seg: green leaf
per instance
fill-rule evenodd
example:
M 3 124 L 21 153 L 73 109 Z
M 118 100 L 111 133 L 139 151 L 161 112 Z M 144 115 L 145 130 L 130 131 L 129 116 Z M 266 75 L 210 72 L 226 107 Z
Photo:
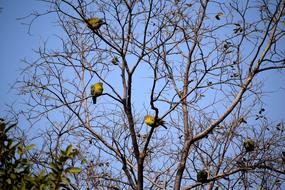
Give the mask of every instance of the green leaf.
M 86 159 L 83 159 L 81 162 L 81 164 L 85 164 L 86 163 Z
M 10 178 L 14 180 L 16 179 L 16 176 L 13 172 L 11 175 L 10 173 Z
M 50 165 L 53 172 L 55 173 L 59 172 L 60 169 L 58 165 L 54 163 L 51 163 Z
M 64 164 L 69 158 L 69 156 L 64 155 L 60 156 L 60 158 L 58 160 L 58 161 L 60 164 Z
M 16 148 L 18 148 L 18 152 L 21 156 L 22 155 L 25 153 L 25 150 L 23 146 L 21 145 L 20 145 Z
M 12 183 L 11 180 L 11 179 L 6 179 L 6 181 L 9 185 L 10 184 Z
M 68 145 L 68 147 L 67 147 L 65 152 L 66 154 L 64 155 L 68 155 L 66 156 L 70 155 L 70 154 L 72 151 L 72 145 L 70 145 L 72 144 Z
M 74 173 L 78 173 L 82 171 L 82 169 L 78 167 L 68 167 L 67 169 L 66 167 L 66 172 Z
M 21 162 L 21 163 L 25 165 L 29 164 L 29 160 L 25 158 L 19 161 Z
M 35 144 L 31 144 L 25 147 L 26 151 L 33 149 L 36 145 Z
M 70 184 L 71 182 L 71 181 L 68 177 L 64 176 L 63 175 L 62 180 L 63 184 Z
M 41 184 L 40 186 L 40 190 L 45 190 L 45 184 Z
M 42 169 L 37 177 L 40 179 L 42 179 L 45 175 L 45 171 L 43 170 Z

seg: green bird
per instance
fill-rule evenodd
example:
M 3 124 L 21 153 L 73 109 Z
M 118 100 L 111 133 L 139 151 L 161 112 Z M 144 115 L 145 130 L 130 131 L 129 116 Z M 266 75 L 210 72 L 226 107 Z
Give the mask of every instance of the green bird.
M 249 138 L 245 140 L 244 140 L 243 144 L 245 148 L 246 152 L 250 152 L 254 150 L 255 146 L 255 142 L 251 139 Z
M 111 64 L 118 65 L 119 61 L 118 57 L 116 55 L 115 58 L 114 56 L 111 62 L 113 63 Z
M 94 17 L 93 17 L 94 18 L 90 18 L 86 20 L 88 27 L 93 30 L 97 30 L 103 25 L 107 23 L 105 22 L 100 18 Z
M 156 127 L 160 126 L 160 125 L 164 127 L 166 130 L 167 128 L 167 126 L 166 128 L 165 123 L 162 119 L 158 118 L 156 119 L 158 120 L 155 120 L 155 116 L 150 115 L 146 115 L 145 118 L 145 123 L 150 126 L 155 128 Z
M 96 83 L 92 85 L 91 86 L 91 94 L 93 102 L 93 104 L 96 104 L 96 98 L 101 95 L 102 95 L 103 91 L 103 83 L 101 82 L 97 82 L 99 83 Z
M 197 181 L 203 183 L 207 182 L 208 172 L 205 170 L 201 170 L 197 172 Z

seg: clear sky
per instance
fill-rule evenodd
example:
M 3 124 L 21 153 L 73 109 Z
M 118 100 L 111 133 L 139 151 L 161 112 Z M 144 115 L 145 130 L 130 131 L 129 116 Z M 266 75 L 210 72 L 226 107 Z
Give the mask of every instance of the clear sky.
M 18 101 L 20 97 L 16 95 L 16 91 L 11 91 L 10 87 L 20 75 L 20 69 L 24 66 L 20 59 L 26 58 L 32 61 L 35 57 L 35 55 L 32 49 L 36 49 L 46 40 L 52 41 L 55 34 L 60 35 L 55 25 L 55 19 L 51 16 L 46 16 L 41 18 L 34 23 L 31 29 L 31 35 L 27 34 L 29 28 L 21 23 L 25 20 L 17 20 L 17 18 L 23 17 L 28 15 L 34 11 L 39 10 L 47 9 L 47 5 L 35 0 L 0 0 L 0 7 L 3 8 L 0 14 L 0 25 L 1 23 L 0 32 L 1 32 L 0 39 L 0 66 L 1 64 L 0 75 L 1 78 L 0 83 L 0 112 L 2 117 L 4 114 L 3 110 L 7 110 L 6 104 L 10 104 L 14 103 L 14 107 L 19 107 Z M 273 120 L 278 120 L 285 119 L 285 114 L 284 110 L 285 106 L 285 78 L 284 73 L 270 72 L 263 76 L 266 81 L 264 91 L 273 93 L 268 93 L 263 99 L 266 104 L 266 110 Z
M 31 29 L 31 34 L 28 34 L 28 26 L 24 25 L 23 22 L 27 22 L 29 20 L 20 20 L 18 19 L 26 16 L 36 10 L 42 10 L 47 8 L 45 6 L 47 5 L 35 0 L 14 0 L 8 1 L 0 0 L 0 6 L 2 9 L 0 15 L 0 25 L 1 23 L 0 32 L 0 66 L 1 64 L 0 74 L 1 78 L 0 83 L 0 112 L 3 117 L 3 110 L 7 110 L 6 104 L 12 105 L 13 103 L 15 107 L 21 106 L 18 103 L 19 98 L 16 94 L 16 91 L 11 91 L 11 87 L 18 77 L 20 77 L 20 70 L 25 66 L 21 60 L 25 58 L 29 60 L 33 60 L 35 58 L 35 54 L 33 53 L 33 49 L 37 49 L 43 41 L 50 39 L 56 32 L 56 28 L 52 26 L 54 26 L 54 20 L 51 19 L 51 16 L 43 17 L 39 20 L 34 23 Z

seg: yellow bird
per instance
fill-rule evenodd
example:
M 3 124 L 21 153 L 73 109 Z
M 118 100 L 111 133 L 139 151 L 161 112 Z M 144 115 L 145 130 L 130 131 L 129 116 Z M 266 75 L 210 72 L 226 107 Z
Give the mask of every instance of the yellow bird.
M 102 95 L 103 91 L 103 83 L 101 82 L 97 82 L 99 83 L 96 83 L 92 85 L 91 86 L 91 94 L 93 102 L 93 104 L 96 104 L 96 98 L 101 95 Z
M 157 119 L 155 122 L 155 116 L 150 115 L 146 115 L 145 118 L 145 123 L 150 126 L 153 127 L 157 127 L 161 125 L 162 126 L 166 129 L 168 128 L 164 125 L 165 123 L 162 119 L 158 118 Z
M 255 143 L 252 139 L 248 138 L 249 139 L 244 140 L 243 144 L 247 153 L 248 152 L 254 151 L 255 145 Z
M 98 30 L 103 24 L 106 24 L 102 19 L 95 17 L 91 18 L 90 18 L 86 20 L 89 28 L 94 30 Z

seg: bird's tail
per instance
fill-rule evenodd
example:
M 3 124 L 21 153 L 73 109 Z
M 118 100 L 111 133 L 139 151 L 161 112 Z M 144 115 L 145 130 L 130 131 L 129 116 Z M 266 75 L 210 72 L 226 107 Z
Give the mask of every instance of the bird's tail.
M 166 129 L 168 128 L 163 124 L 165 123 L 162 124 L 160 125 Z
M 92 96 L 93 104 L 96 104 L 96 99 L 97 97 L 96 96 Z
M 166 129 L 168 128 L 165 126 L 165 121 L 159 118 L 158 119 L 158 127 L 160 125 Z

